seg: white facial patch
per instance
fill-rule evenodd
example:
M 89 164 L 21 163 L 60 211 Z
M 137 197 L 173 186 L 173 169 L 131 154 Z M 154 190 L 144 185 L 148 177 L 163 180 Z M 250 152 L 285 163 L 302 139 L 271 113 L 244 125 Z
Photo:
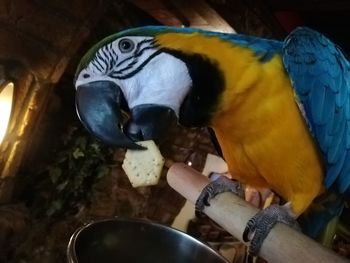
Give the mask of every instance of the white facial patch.
M 115 40 L 98 49 L 89 63 L 79 74 L 75 83 L 76 87 L 93 82 L 102 81 L 110 81 L 116 83 L 121 89 L 125 97 L 130 109 L 136 106 L 144 104 L 154 104 L 166 106 L 173 109 L 178 117 L 180 107 L 192 84 L 188 69 L 185 63 L 179 59 L 169 54 L 161 52 L 154 44 L 153 37 L 127 36 Z
M 166 53 L 160 53 L 151 60 L 139 71 L 131 77 L 126 79 L 116 81 L 122 90 L 130 108 L 144 104 L 154 104 L 167 106 L 174 110 L 178 117 L 180 107 L 192 84 L 188 69 L 185 63 L 179 59 L 172 56 Z

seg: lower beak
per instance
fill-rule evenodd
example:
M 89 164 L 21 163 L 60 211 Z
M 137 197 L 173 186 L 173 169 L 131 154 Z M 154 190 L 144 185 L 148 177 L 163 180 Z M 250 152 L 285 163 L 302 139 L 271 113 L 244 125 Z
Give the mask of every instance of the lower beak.
M 142 104 L 135 107 L 131 109 L 131 118 L 125 127 L 124 132 L 132 139 L 136 141 L 143 140 L 154 140 L 158 144 L 162 143 L 162 142 L 167 136 L 169 130 L 171 126 L 176 125 L 177 121 L 177 117 L 174 111 L 170 108 L 165 106 L 153 104 Z

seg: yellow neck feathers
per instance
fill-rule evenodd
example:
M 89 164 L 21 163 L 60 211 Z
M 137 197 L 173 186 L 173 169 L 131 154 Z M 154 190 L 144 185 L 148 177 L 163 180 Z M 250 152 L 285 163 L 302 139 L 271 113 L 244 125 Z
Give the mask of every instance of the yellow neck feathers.
M 172 50 L 180 51 L 186 54 L 200 54 L 212 61 L 213 64 L 217 65 L 223 74 L 225 83 L 225 90 L 222 96 L 221 110 L 225 110 L 226 106 L 232 107 L 232 100 L 236 94 L 242 93 L 254 83 L 258 80 L 260 70 L 259 65 L 254 64 L 257 60 L 253 51 L 247 48 L 228 42 L 217 37 L 206 36 L 199 33 L 188 34 L 178 33 L 165 33 L 156 37 L 156 42 L 162 47 Z

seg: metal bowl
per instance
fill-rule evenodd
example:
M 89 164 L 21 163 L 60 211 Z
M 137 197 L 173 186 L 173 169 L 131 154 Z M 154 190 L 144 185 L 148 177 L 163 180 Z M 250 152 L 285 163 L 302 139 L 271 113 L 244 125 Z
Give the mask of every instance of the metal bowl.
M 78 229 L 72 236 L 67 247 L 68 263 L 141 263 L 193 263 L 197 262 L 204 263 L 229 263 L 215 251 L 206 245 L 192 237 L 182 232 L 169 227 L 143 220 L 135 219 L 125 219 L 118 218 L 114 219 L 106 220 L 91 223 Z

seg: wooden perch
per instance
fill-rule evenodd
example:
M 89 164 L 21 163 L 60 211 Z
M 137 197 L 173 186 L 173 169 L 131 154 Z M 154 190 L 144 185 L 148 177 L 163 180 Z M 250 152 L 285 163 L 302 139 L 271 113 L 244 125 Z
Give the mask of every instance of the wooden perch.
M 289 263 L 296 262 L 319 263 L 326 263 L 349 262 L 348 260 L 329 250 L 313 240 L 283 224 L 277 223 L 266 238 L 259 254 L 270 263 L 279 262 Z M 204 212 L 212 219 L 235 237 L 241 239 L 246 224 L 250 218 L 258 212 L 258 210 L 242 199 L 231 193 L 223 193 L 213 199 L 210 206 L 205 208 Z M 167 178 L 169 185 L 191 202 L 195 203 L 201 191 L 209 183 L 209 179 L 187 165 L 180 163 L 175 163 L 170 168 L 168 172 Z

